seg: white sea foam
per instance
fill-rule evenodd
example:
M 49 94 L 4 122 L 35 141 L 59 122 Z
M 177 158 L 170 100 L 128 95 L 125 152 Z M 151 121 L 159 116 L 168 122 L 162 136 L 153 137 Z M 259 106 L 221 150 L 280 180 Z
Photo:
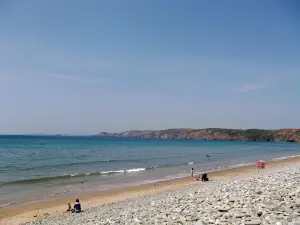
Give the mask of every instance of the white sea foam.
M 113 170 L 109 171 L 102 171 L 99 173 L 104 174 L 109 174 L 120 173 L 124 173 L 124 170 Z
M 6 203 L 4 204 L 0 204 L 0 208 L 14 204 L 12 203 Z
M 139 172 L 144 171 L 147 169 L 145 168 L 131 168 L 133 169 L 123 170 L 117 170 L 105 171 L 101 171 L 100 174 L 112 174 L 119 173 L 123 173 L 128 172 L 126 173 Z
M 272 158 L 272 161 L 277 161 L 285 159 L 295 158 L 296 157 L 300 157 L 300 155 L 294 155 L 292 156 L 280 157 L 276 158 Z
M 243 163 L 239 164 L 230 166 L 227 167 L 231 168 L 242 167 L 246 165 Z
M 77 173 L 73 173 L 75 174 L 70 174 L 71 177 L 80 175 Z
M 144 171 L 147 169 L 145 168 L 135 168 L 131 169 L 125 171 L 130 173 L 131 172 L 137 172 Z
M 72 176 L 70 177 L 78 176 L 80 174 L 78 173 L 64 173 L 64 176 L 68 176 L 66 177 Z

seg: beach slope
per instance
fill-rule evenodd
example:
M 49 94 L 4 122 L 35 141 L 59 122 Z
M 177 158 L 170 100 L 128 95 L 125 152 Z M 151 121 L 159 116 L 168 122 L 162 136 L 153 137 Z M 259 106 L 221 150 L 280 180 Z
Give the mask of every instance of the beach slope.
M 39 221 L 27 223 L 30 224 L 156 224 L 192 224 L 199 220 L 206 224 L 212 222 L 220 224 L 238 224 L 242 222 L 253 221 L 247 224 L 275 224 L 280 221 L 285 224 L 299 220 L 300 210 L 299 206 L 300 190 L 300 157 L 295 157 L 278 161 L 268 162 L 266 170 L 257 170 L 252 166 L 227 170 L 210 174 L 211 181 L 205 183 L 193 181 L 189 178 L 185 178 L 145 185 L 141 185 L 120 190 L 105 191 L 92 195 L 79 196 L 85 212 L 78 214 L 63 214 L 66 208 L 66 204 L 70 199 L 51 201 L 1 210 L 1 224 L 20 224 L 27 221 Z

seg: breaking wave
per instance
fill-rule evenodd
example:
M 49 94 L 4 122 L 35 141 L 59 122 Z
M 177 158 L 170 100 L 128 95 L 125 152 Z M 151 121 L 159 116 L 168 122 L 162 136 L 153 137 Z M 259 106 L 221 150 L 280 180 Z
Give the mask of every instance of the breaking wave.
M 28 184 L 34 184 L 50 182 L 58 180 L 60 180 L 85 177 L 92 176 L 101 176 L 118 174 L 135 173 L 140 172 L 144 172 L 149 170 L 153 170 L 161 168 L 167 168 L 185 165 L 191 165 L 188 161 L 187 163 L 167 164 L 165 165 L 151 166 L 143 168 L 137 168 L 123 169 L 111 170 L 94 172 L 84 173 L 78 173 L 66 174 L 58 176 L 34 178 L 30 179 L 17 180 L 13 181 L 5 182 L 0 183 L 0 185 L 7 185 Z M 194 165 L 197 162 L 193 162 Z

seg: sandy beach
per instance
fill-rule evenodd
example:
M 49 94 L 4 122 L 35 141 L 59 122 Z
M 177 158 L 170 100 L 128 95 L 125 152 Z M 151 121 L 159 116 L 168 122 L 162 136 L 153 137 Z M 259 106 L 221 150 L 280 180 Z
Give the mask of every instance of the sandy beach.
M 177 179 L 166 181 L 150 184 L 140 185 L 123 189 L 110 190 L 97 193 L 56 200 L 52 200 L 19 206 L 1 209 L 0 214 L 0 224 L 21 224 L 29 221 L 44 220 L 48 218 L 64 214 L 67 207 L 67 203 L 69 202 L 73 203 L 76 197 L 81 200 L 83 209 L 86 211 L 91 208 L 118 202 L 125 200 L 149 196 L 154 196 L 162 192 L 188 188 L 191 186 L 202 186 L 202 182 L 193 181 L 189 176 L 185 178 Z M 266 162 L 266 169 L 262 170 L 258 170 L 253 166 L 248 166 L 240 168 L 234 168 L 218 172 L 210 173 L 209 176 L 212 180 L 227 180 L 236 176 L 257 173 L 286 165 L 300 164 L 300 157 L 294 157 L 275 161 Z

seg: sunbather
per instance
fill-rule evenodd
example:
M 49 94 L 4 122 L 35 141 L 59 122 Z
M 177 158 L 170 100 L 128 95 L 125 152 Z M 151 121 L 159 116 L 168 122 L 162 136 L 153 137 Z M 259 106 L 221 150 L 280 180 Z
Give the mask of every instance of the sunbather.
M 81 205 L 78 198 L 77 200 L 76 198 L 76 203 L 75 201 L 73 212 L 78 213 L 82 212 L 81 211 Z

